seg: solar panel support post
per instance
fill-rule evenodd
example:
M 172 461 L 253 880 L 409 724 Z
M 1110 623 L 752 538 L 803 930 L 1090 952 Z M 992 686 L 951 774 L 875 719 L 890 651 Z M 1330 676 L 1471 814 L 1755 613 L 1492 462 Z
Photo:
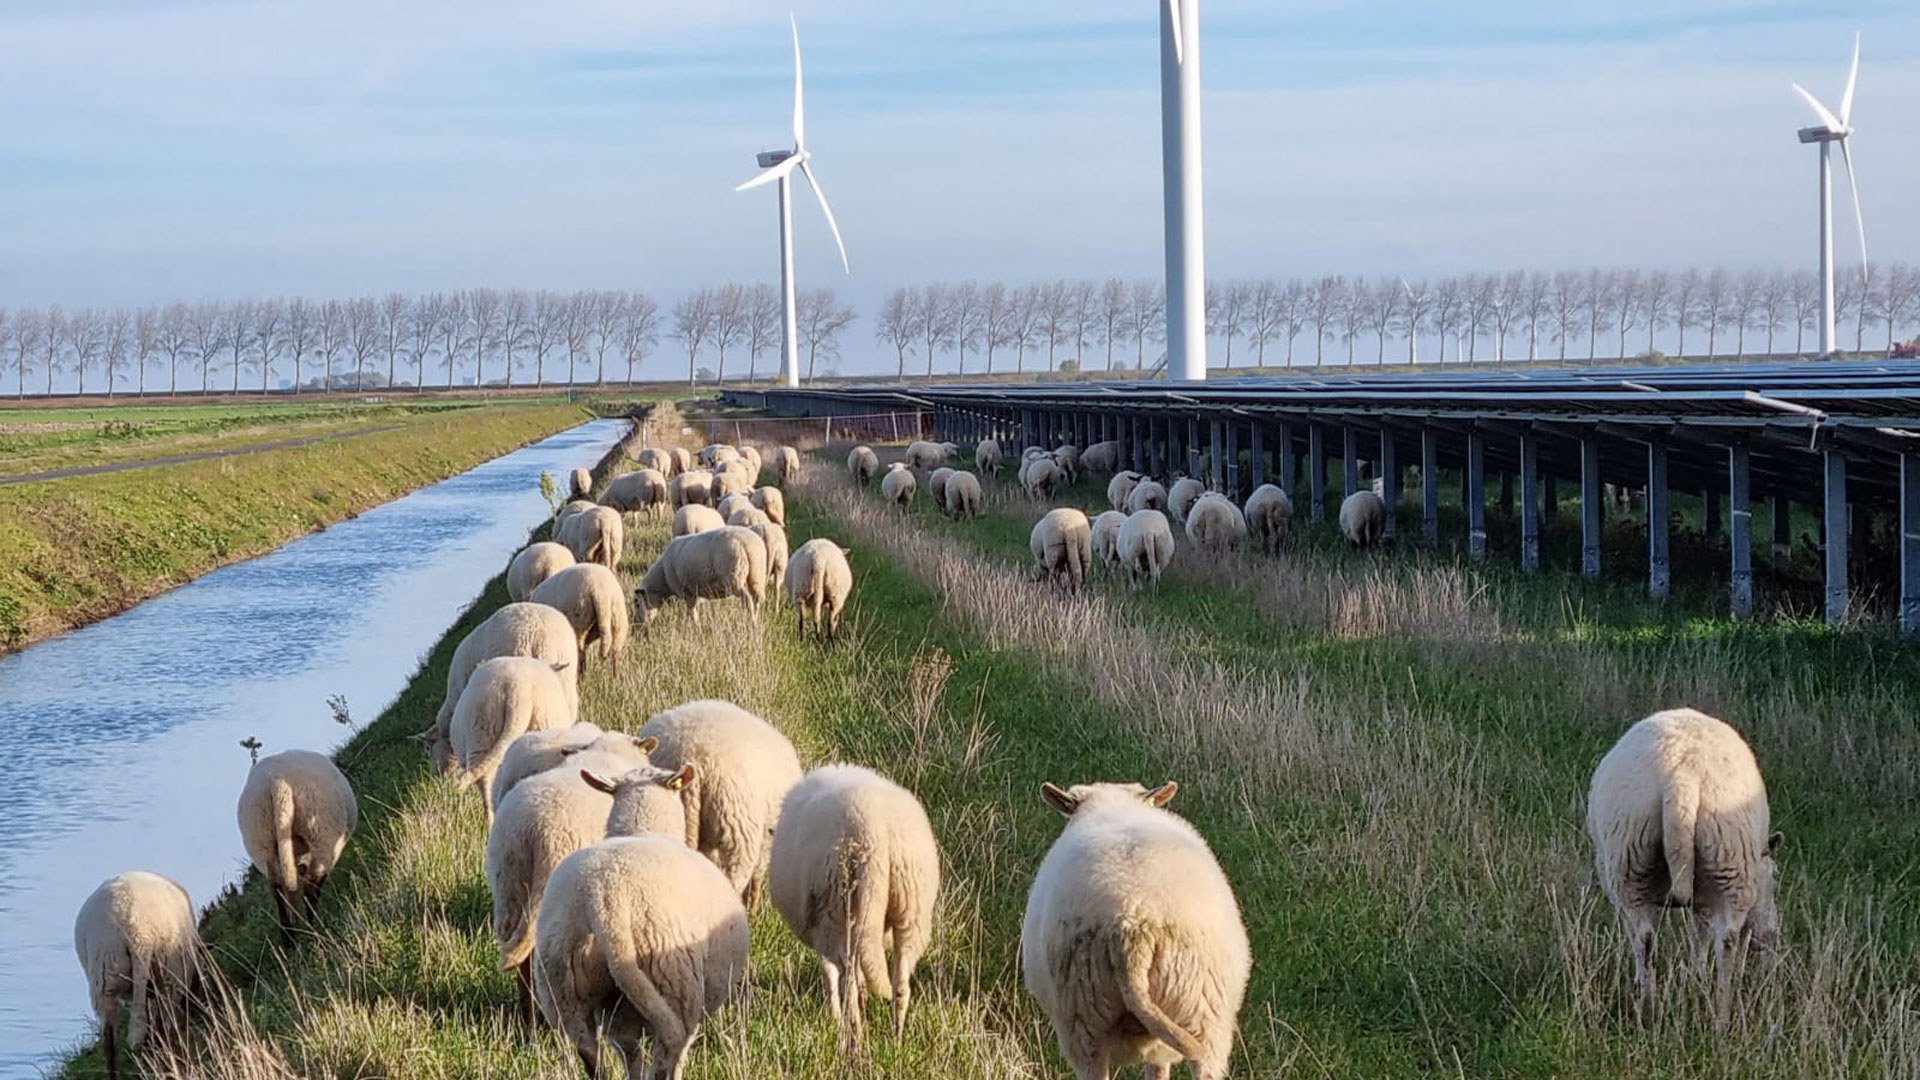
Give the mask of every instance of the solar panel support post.
M 1439 500 L 1437 450 L 1437 435 L 1432 429 L 1423 427 L 1421 433 L 1422 517 L 1422 536 L 1424 543 L 1430 547 L 1437 546 L 1439 535 Z
M 1785 573 L 1790 561 L 1792 532 L 1790 501 L 1786 494 L 1775 494 L 1772 500 L 1772 559 L 1775 571 Z
M 1530 431 L 1523 431 L 1519 438 L 1520 564 L 1522 572 L 1533 573 L 1539 570 L 1540 541 L 1538 455 L 1537 435 Z
M 1920 637 L 1920 452 L 1908 452 L 1900 454 L 1898 535 L 1900 570 L 1899 630 L 1903 638 L 1910 640 Z
M 1846 458 L 1836 450 L 1825 450 L 1823 454 L 1823 507 L 1825 558 L 1825 617 L 1829 625 L 1838 625 L 1846 618 L 1848 606 L 1848 566 L 1849 542 Z
M 1731 559 L 1730 578 L 1730 606 L 1732 616 L 1737 619 L 1749 618 L 1753 613 L 1754 589 L 1752 566 L 1752 511 L 1749 451 L 1744 447 L 1735 446 L 1729 449 L 1729 543 Z
M 1257 421 L 1250 425 L 1249 452 L 1251 471 L 1250 487 L 1257 488 L 1267 482 L 1263 425 Z
M 1237 502 L 1241 497 L 1240 476 L 1241 478 L 1239 424 L 1229 420 L 1226 424 L 1225 439 L 1226 448 L 1225 469 L 1226 493 Z
M 1310 496 L 1310 520 L 1316 524 L 1325 523 L 1326 516 L 1327 465 L 1324 430 L 1319 423 L 1311 423 L 1308 430 L 1309 442 L 1308 480 Z
M 1200 463 L 1200 421 L 1196 415 L 1187 419 L 1185 444 L 1185 471 L 1187 476 L 1199 478 L 1201 474 Z
M 1468 556 L 1473 561 L 1484 561 L 1487 554 L 1487 539 L 1485 517 L 1486 506 L 1484 466 L 1485 462 L 1485 436 L 1474 429 L 1467 435 L 1467 457 L 1464 486 L 1468 528 Z
M 1283 420 L 1277 427 L 1278 446 L 1277 451 L 1278 482 L 1291 501 L 1298 491 L 1297 475 L 1298 468 L 1293 425 Z
M 1592 436 L 1580 440 L 1581 476 L 1580 510 L 1582 541 L 1582 577 L 1589 580 L 1598 579 L 1601 567 L 1601 544 L 1602 504 L 1599 443 Z
M 1351 424 L 1342 424 L 1342 441 L 1343 497 L 1351 496 L 1359 490 L 1359 473 L 1358 436 L 1357 430 Z
M 1396 459 L 1396 448 L 1392 431 L 1383 427 L 1380 437 L 1379 456 L 1379 470 L 1382 487 L 1382 497 L 1386 511 L 1382 538 L 1391 539 L 1396 533 L 1396 513 L 1400 497 L 1400 477 Z
M 1671 584 L 1670 527 L 1667 448 L 1661 442 L 1648 443 L 1646 506 L 1646 523 L 1649 559 L 1648 593 L 1653 600 L 1668 599 Z

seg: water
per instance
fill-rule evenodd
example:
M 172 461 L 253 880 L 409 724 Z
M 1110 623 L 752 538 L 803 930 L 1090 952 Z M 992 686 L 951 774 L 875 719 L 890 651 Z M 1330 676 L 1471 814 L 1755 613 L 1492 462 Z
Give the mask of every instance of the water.
M 138 868 L 172 876 L 202 906 L 247 866 L 233 813 L 249 762 L 239 740 L 256 735 L 269 753 L 292 748 L 331 750 L 350 734 L 333 720 L 327 697 L 344 694 L 356 724 L 370 722 L 395 698 L 432 645 L 549 510 L 537 486 L 544 469 L 564 488 L 567 469 L 596 462 L 624 431 L 624 422 L 595 420 L 253 559 L 220 570 L 108 620 L 0 659 L 0 1038 L 0 1079 L 35 1077 L 92 1030 L 86 983 L 72 949 L 72 920 L 84 898 L 108 876 Z

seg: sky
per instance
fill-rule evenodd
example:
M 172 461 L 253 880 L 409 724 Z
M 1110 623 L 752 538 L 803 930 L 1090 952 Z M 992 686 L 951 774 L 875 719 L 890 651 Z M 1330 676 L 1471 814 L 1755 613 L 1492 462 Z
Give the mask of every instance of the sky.
M 776 279 L 777 237 L 773 192 L 731 190 L 756 172 L 754 152 L 788 144 L 792 78 L 787 6 L 755 0 L 404 0 L 0 0 L 0 304 L 124 304 L 273 295 L 341 296 L 468 287 L 642 288 L 666 299 L 700 284 Z M 1907 1 L 1618 0 L 1611 3 L 1205 0 L 1202 10 L 1208 248 L 1210 276 L 1399 275 L 1593 266 L 1813 266 L 1817 154 L 1793 133 L 1813 120 L 1790 80 L 1837 104 L 1854 30 L 1865 36 L 1854 145 L 1874 257 L 1920 258 L 1920 5 Z M 851 250 L 853 275 L 843 274 L 818 209 L 797 207 L 800 283 L 832 286 L 868 313 L 893 286 L 963 278 L 1158 277 L 1161 263 L 1157 15 L 1147 0 L 796 1 L 807 65 L 808 143 Z

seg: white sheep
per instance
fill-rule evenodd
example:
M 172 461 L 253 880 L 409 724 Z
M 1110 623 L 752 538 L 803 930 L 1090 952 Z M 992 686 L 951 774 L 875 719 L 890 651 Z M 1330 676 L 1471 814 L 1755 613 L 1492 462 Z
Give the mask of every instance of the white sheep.
M 757 474 L 753 472 L 745 462 L 736 460 L 719 467 L 714 473 L 713 494 L 716 500 L 732 494 L 747 494 L 752 491 L 757 480 Z
M 564 679 L 573 716 L 578 717 L 578 673 L 579 653 L 575 631 L 565 615 L 548 605 L 529 602 L 514 602 L 501 607 L 464 637 L 454 652 L 448 671 L 446 692 L 432 728 L 425 733 L 430 748 L 435 740 L 446 741 L 452 712 L 473 670 L 486 660 L 502 656 L 524 656 L 542 660 L 576 676 Z
M 881 488 L 882 495 L 885 500 L 896 505 L 904 511 L 910 508 L 917 488 L 917 483 L 913 474 L 904 463 L 895 463 L 890 466 L 882 481 Z
M 1053 451 L 1052 458 L 1069 484 L 1078 481 L 1081 467 L 1078 447 L 1066 443 Z
M 682 446 L 668 449 L 673 461 L 673 471 L 670 475 L 682 474 L 692 470 L 693 466 L 693 458 L 691 453 Z
M 1051 499 L 1066 479 L 1060 467 L 1050 456 L 1044 455 L 1027 460 L 1020 470 L 1019 479 L 1027 495 L 1035 500 L 1046 501 Z
M 571 499 L 586 500 L 591 498 L 590 494 L 593 486 L 593 480 L 591 472 L 587 468 L 578 467 L 571 469 L 569 486 Z
M 1107 496 L 1113 509 L 1122 512 L 1128 512 L 1128 500 L 1135 487 L 1147 478 L 1144 474 L 1129 470 L 1122 470 L 1113 475 L 1107 486 Z
M 765 513 L 773 523 L 784 526 L 786 522 L 785 497 L 780 488 L 771 486 L 761 486 L 753 491 L 750 496 L 751 505 Z
M 648 759 L 661 769 L 676 770 L 691 763 L 699 776 L 686 795 L 691 843 L 717 865 L 749 905 L 759 890 L 759 879 L 783 798 L 801 776 L 801 767 L 791 743 L 772 724 L 728 701 L 698 700 L 653 715 L 639 732 L 658 741 Z
M 747 506 L 735 510 L 727 516 L 726 525 L 751 528 L 756 525 L 765 524 L 772 524 L 771 519 L 762 511 L 751 506 Z
M 261 758 L 251 768 L 238 801 L 237 820 L 243 843 L 253 866 L 270 882 L 283 937 L 290 935 L 296 905 L 308 920 L 317 915 L 320 892 L 358 823 L 357 801 L 349 781 L 329 757 L 319 753 L 295 749 Z
M 549 605 L 565 615 L 577 634 L 580 677 L 587 675 L 589 647 L 598 642 L 602 657 L 617 675 L 630 635 L 630 614 L 622 583 L 615 572 L 597 564 L 581 564 L 558 572 L 534 589 L 529 601 Z
M 624 549 L 624 523 L 619 512 L 608 507 L 596 506 L 592 509 L 570 516 L 561 522 L 556 531 L 556 539 L 569 548 L 579 563 L 596 563 L 616 571 Z
M 678 471 L 672 454 L 662 448 L 654 447 L 641 450 L 636 456 L 636 461 L 642 470 L 651 469 L 669 479 Z
M 489 791 L 492 804 L 496 808 L 520 781 L 558 766 L 567 757 L 589 750 L 601 750 L 629 757 L 635 749 L 643 756 L 653 749 L 653 743 L 622 732 L 606 732 L 591 722 L 581 721 L 569 726 L 529 732 L 516 738 L 508 745 L 495 773 Z
M 1250 534 L 1257 539 L 1262 549 L 1269 554 L 1277 553 L 1290 526 L 1293 510 L 1292 502 L 1283 489 L 1273 484 L 1262 484 L 1253 491 L 1245 504 L 1244 515 Z
M 997 479 L 1000 475 L 1002 454 L 998 442 L 993 440 L 982 440 L 977 444 L 974 459 L 976 467 L 982 474 Z
M 784 527 L 775 523 L 764 521 L 745 526 L 760 537 L 766 548 L 768 560 L 766 579 L 769 596 L 774 597 L 781 595 L 785 580 L 790 556 L 789 539 Z
M 568 519 L 579 514 L 592 510 L 598 506 L 594 501 L 585 499 L 575 499 L 565 504 L 556 516 L 554 527 L 556 537 L 560 527 L 565 524 Z
M 1089 473 L 1111 474 L 1118 470 L 1123 452 L 1121 443 L 1116 440 L 1107 440 L 1093 443 L 1080 453 L 1079 462 L 1082 469 Z
M 768 557 L 764 541 L 749 528 L 725 527 L 672 539 L 645 574 L 633 594 L 635 610 L 644 625 L 672 598 L 686 601 L 691 619 L 698 622 L 698 601 L 739 597 L 746 605 L 750 616 L 757 621 L 761 602 L 765 594 Z
M 847 467 L 855 482 L 862 485 L 870 484 L 880 471 L 880 464 L 877 454 L 869 447 L 862 445 L 853 448 L 848 454 Z
M 1220 493 L 1207 492 L 1193 502 L 1185 522 L 1186 532 L 1198 548 L 1215 556 L 1224 556 L 1238 551 L 1244 546 L 1249 528 L 1242 511 L 1233 501 Z
M 699 451 L 697 456 L 701 463 L 710 468 L 718 468 L 733 461 L 739 460 L 740 456 L 738 450 L 730 445 L 717 444 L 710 444 Z
M 1090 526 L 1093 557 L 1097 564 L 1111 567 L 1119 564 L 1119 535 L 1128 515 L 1116 510 L 1103 512 L 1093 518 Z
M 789 791 L 780 812 L 769 865 L 769 891 L 773 904 L 795 936 L 820 956 L 830 1009 L 850 1050 L 862 1043 L 867 995 L 892 998 L 894 1037 L 903 1036 L 914 969 L 930 941 L 940 878 L 940 855 L 927 814 L 913 794 L 879 774 L 857 765 L 840 764 L 814 769 Z M 890 942 L 893 952 L 891 970 L 885 950 Z
M 727 521 L 718 510 L 704 505 L 691 503 L 681 507 L 675 511 L 672 519 L 670 536 L 675 537 L 687 536 L 718 529 L 727 526 Z
M 572 551 L 564 545 L 549 540 L 531 544 L 517 553 L 510 563 L 506 575 L 506 587 L 510 601 L 525 601 L 533 589 L 553 574 L 577 563 Z
M 912 468 L 924 472 L 937 467 L 958 451 L 957 444 L 944 442 L 917 441 L 910 444 L 905 453 L 905 459 Z
M 1128 494 L 1125 509 L 1131 515 L 1143 510 L 1167 511 L 1169 506 L 1167 489 L 1157 481 L 1150 479 L 1141 479 Z
M 751 938 L 746 913 L 724 876 L 710 863 L 671 838 L 645 835 L 611 838 L 569 855 L 548 879 L 535 952 L 538 1004 L 549 1023 L 566 1035 L 591 1077 L 610 1075 L 599 1051 L 603 1034 L 621 1057 L 629 1077 L 676 1080 L 683 1076 L 686 1054 L 705 1018 L 744 992 Z M 642 1072 L 641 1035 L 652 1041 L 652 1060 Z
M 102 1051 L 110 1078 L 118 1076 L 118 1026 L 122 1005 L 128 1008 L 128 1049 L 137 1053 L 145 1043 L 151 1026 L 175 1028 L 184 1023 L 188 1006 L 201 978 L 202 947 L 190 898 L 180 885 L 158 874 L 139 871 L 114 876 L 103 883 L 81 905 L 74 924 L 74 949 L 88 982 L 91 1004 L 101 1024 Z
M 1199 480 L 1189 477 L 1183 477 L 1174 481 L 1168 491 L 1167 511 L 1174 520 L 1184 524 L 1194 502 L 1207 490 Z
M 1387 510 L 1382 498 L 1368 490 L 1361 490 L 1347 497 L 1341 504 L 1338 519 L 1340 530 L 1349 543 L 1361 549 L 1371 549 L 1379 545 L 1384 535 Z
M 738 448 L 739 459 L 746 464 L 756 483 L 764 467 L 764 460 L 758 448 L 748 445 L 743 445 Z
M 1137 589 L 1145 579 L 1157 590 L 1162 573 L 1171 562 L 1175 548 L 1174 538 L 1166 514 L 1157 509 L 1140 509 L 1129 514 L 1121 527 L 1117 540 L 1117 559 L 1128 575 L 1130 584 Z
M 793 553 L 787 565 L 786 589 L 798 616 L 799 634 L 804 637 L 811 619 L 815 634 L 831 640 L 836 636 L 840 618 L 853 586 L 853 575 L 847 558 L 848 552 L 830 540 L 817 538 L 808 541 Z
M 714 475 L 705 469 L 693 469 L 676 474 L 669 480 L 669 502 L 676 509 L 689 504 L 710 505 L 716 501 L 713 490 Z
M 743 508 L 751 508 L 755 505 L 749 495 L 736 493 L 730 494 L 719 500 L 718 504 L 715 508 L 723 518 L 730 517 L 735 510 Z
M 784 485 L 798 478 L 802 467 L 800 455 L 794 447 L 780 446 L 773 451 L 773 471 L 780 484 Z
M 496 802 L 493 792 L 497 774 L 510 747 L 525 733 L 564 729 L 573 723 L 564 683 L 573 673 L 556 671 L 547 662 L 521 657 L 498 657 L 476 666 L 454 710 L 443 752 L 436 746 L 432 755 L 436 770 L 462 788 L 479 783 L 487 824 L 491 828 Z
M 1020 946 L 1023 980 L 1053 1025 L 1062 1053 L 1081 1078 L 1106 1077 L 1111 1067 L 1145 1062 L 1148 1076 L 1167 1078 L 1173 1065 L 1187 1060 L 1195 1080 L 1224 1078 L 1251 966 L 1251 949 L 1232 888 L 1204 840 L 1189 823 L 1163 809 L 1178 788 L 1171 782 L 1149 792 L 1138 784 L 1044 785 L 1044 801 L 1067 816 L 1067 826 L 1040 864 L 1028 898 Z
M 972 472 L 956 471 L 947 479 L 945 493 L 945 506 L 948 513 L 954 517 L 963 520 L 971 519 L 980 513 L 983 497 L 980 480 Z
M 615 478 L 603 493 L 601 504 L 622 513 L 646 513 L 651 516 L 670 507 L 671 499 L 668 477 L 652 468 L 643 468 Z
M 1030 548 L 1035 564 L 1033 575 L 1036 580 L 1049 580 L 1070 590 L 1077 590 L 1084 587 L 1092 556 L 1091 526 L 1084 512 L 1069 506 L 1051 510 L 1037 522 L 1030 533 Z
M 957 470 L 944 466 L 934 470 L 929 474 L 928 481 L 929 497 L 935 509 L 943 513 L 947 510 L 945 499 L 946 485 Z
M 1781 836 L 1770 830 L 1768 799 L 1761 773 L 1748 743 L 1728 724 L 1690 708 L 1655 713 L 1632 726 L 1602 759 L 1593 776 L 1588 799 L 1587 830 L 1594 847 L 1597 877 L 1630 941 L 1638 1005 L 1651 1001 L 1655 982 L 1650 959 L 1656 918 L 1664 907 L 1691 910 L 1696 963 L 1704 963 L 1710 941 L 1717 974 L 1718 1014 L 1724 1018 L 1732 974 L 1748 938 L 1770 948 L 1779 933 L 1774 855 Z

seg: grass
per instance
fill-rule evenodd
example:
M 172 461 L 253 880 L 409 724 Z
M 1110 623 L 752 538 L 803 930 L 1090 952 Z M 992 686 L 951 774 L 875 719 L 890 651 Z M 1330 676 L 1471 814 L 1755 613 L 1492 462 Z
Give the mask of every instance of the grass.
M 751 997 L 716 1017 L 693 1056 L 693 1077 L 1062 1076 L 1065 1071 L 1017 976 L 1017 928 L 1031 871 L 1060 827 L 1036 796 L 1040 780 L 1180 779 L 1179 809 L 1208 836 L 1237 891 L 1257 956 L 1233 1072 L 1239 1076 L 1779 1077 L 1920 1074 L 1913 980 L 1920 913 L 1906 884 L 1918 849 L 1914 659 L 1873 631 L 1836 632 L 1789 618 L 1739 627 L 1679 601 L 1653 611 L 1624 585 L 1591 587 L 1432 557 L 1364 559 L 1308 534 L 1284 557 L 1214 565 L 1184 554 L 1157 596 L 1105 582 L 1072 597 L 1024 581 L 1025 529 L 1039 511 L 997 486 L 989 515 L 969 525 L 891 509 L 847 483 L 832 452 L 789 491 L 792 542 L 825 534 L 853 547 L 857 590 L 839 647 L 798 642 L 784 610 L 758 628 L 724 606 L 698 626 L 671 612 L 639 636 L 619 676 L 597 665 L 582 698 L 590 719 L 633 730 L 654 710 L 697 696 L 729 697 L 777 722 L 809 762 L 855 759 L 899 777 L 926 801 L 947 863 L 939 929 L 904 1043 L 876 1029 L 870 1060 L 841 1062 L 813 963 L 766 909 L 755 914 Z M 434 781 L 410 735 L 431 719 L 453 642 L 505 598 L 495 580 L 394 707 L 341 751 L 365 815 L 327 903 L 325 931 L 284 956 L 270 946 L 271 906 L 257 880 L 214 910 L 206 930 L 242 1000 L 163 1076 L 571 1077 L 578 1067 L 550 1033 L 527 1038 L 506 1021 L 514 995 L 488 933 L 479 800 Z M 1756 745 L 1788 845 L 1782 852 L 1789 952 L 1750 968 L 1729 1030 L 1713 1032 L 1702 985 L 1674 962 L 1679 936 L 1662 937 L 1670 972 L 1650 1023 L 1632 1019 L 1624 948 L 1595 889 L 1581 826 L 1586 778 L 1601 752 L 1633 718 L 1685 702 L 1733 719 Z M 629 578 L 661 547 L 664 525 L 642 522 L 629 534 Z

